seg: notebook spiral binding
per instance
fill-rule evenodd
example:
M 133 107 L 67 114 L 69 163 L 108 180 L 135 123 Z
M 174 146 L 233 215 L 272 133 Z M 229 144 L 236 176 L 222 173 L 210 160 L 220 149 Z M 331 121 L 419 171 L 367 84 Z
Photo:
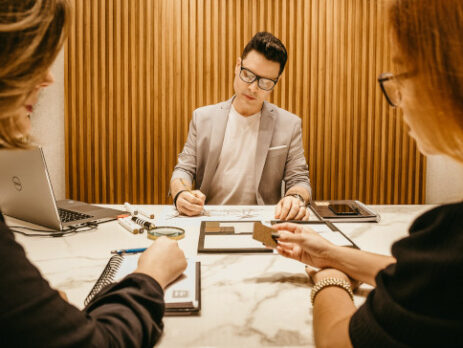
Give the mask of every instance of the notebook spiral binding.
M 109 285 L 113 283 L 114 276 L 121 265 L 123 261 L 123 256 L 119 255 L 113 255 L 110 259 L 105 268 L 96 282 L 89 294 L 84 301 L 84 305 L 87 306 L 90 301 L 104 288 Z

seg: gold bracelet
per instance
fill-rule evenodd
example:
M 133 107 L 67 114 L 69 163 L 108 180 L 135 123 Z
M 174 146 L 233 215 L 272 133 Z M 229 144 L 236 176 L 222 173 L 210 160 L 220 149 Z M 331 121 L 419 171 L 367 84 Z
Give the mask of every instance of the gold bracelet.
M 336 286 L 341 288 L 347 291 L 352 301 L 353 301 L 353 293 L 351 285 L 348 281 L 342 279 L 330 277 L 322 279 L 322 280 L 317 282 L 312 289 L 311 296 L 311 300 L 312 306 L 313 306 L 316 295 L 323 289 L 326 287 L 332 286 Z

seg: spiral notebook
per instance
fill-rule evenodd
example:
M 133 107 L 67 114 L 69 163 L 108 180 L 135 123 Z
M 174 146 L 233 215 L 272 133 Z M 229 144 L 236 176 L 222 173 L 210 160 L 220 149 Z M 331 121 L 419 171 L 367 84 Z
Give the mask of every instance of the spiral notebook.
M 192 260 L 188 260 L 187 268 L 181 276 L 167 287 L 164 292 L 165 312 L 165 316 L 180 315 L 184 315 L 197 314 L 200 310 L 201 299 L 200 292 L 200 262 Z M 105 287 L 122 279 L 127 275 L 133 272 L 137 268 L 138 259 L 141 254 L 126 254 L 124 255 L 115 255 L 111 257 L 105 268 L 97 281 L 85 300 L 84 304 L 86 305 Z

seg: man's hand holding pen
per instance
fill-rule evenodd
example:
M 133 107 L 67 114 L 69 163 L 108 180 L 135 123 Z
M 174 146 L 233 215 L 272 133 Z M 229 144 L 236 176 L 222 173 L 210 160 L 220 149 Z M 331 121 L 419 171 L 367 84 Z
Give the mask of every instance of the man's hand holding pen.
M 191 216 L 195 216 L 199 215 L 203 212 L 205 203 L 206 197 L 200 190 L 192 190 L 190 185 L 186 184 L 183 179 L 180 179 L 181 185 L 184 187 L 180 187 L 180 190 L 176 194 L 174 198 L 174 203 L 179 213 L 184 215 Z
M 197 190 L 185 190 L 178 195 L 176 202 L 176 206 L 179 213 L 189 216 L 194 216 L 199 215 L 203 212 L 206 197 L 201 191 Z

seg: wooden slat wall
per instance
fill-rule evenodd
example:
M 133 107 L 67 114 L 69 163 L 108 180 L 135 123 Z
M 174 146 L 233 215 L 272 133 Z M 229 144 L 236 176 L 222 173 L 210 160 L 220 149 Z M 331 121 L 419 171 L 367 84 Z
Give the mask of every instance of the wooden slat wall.
M 69 197 L 91 202 L 116 203 L 127 201 L 135 203 L 166 203 L 170 176 L 186 138 L 192 111 L 197 107 L 222 101 L 232 96 L 233 67 L 245 44 L 259 30 L 271 31 L 287 45 L 289 61 L 284 74 L 270 101 L 300 116 L 303 121 L 304 148 L 309 164 L 315 199 L 331 199 L 354 198 L 370 203 L 424 203 L 425 160 L 417 151 L 396 111 L 388 107 L 376 82 L 377 74 L 391 69 L 388 35 L 384 22 L 385 12 L 380 2 L 371 0 L 73 0 L 74 18 L 66 50 L 66 145 L 67 193 Z

